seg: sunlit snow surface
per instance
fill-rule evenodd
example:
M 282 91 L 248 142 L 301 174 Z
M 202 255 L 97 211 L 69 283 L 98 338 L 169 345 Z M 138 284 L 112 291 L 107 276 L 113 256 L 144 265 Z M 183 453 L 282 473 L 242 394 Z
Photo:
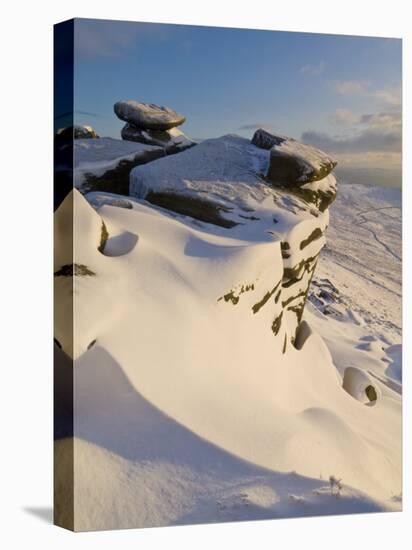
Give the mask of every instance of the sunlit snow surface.
M 104 205 L 97 209 L 98 217 L 82 199 L 75 208 L 84 236 L 75 246 L 76 262 L 90 266 L 96 276 L 79 278 L 76 317 L 79 329 L 79 355 L 75 363 L 75 529 L 83 530 L 392 510 L 401 507 L 401 330 L 400 191 L 339 184 L 337 200 L 331 208 L 326 248 L 322 252 L 304 317 L 310 329 L 300 351 L 292 346 L 284 355 L 270 328 L 272 317 L 267 305 L 255 316 L 250 308 L 278 277 L 278 241 L 250 242 L 247 248 L 224 236 L 224 230 L 211 234 L 142 201 L 130 199 L 133 208 Z M 358 380 L 373 380 L 379 397 L 375 404 L 366 404 L 343 389 L 341 381 L 348 366 L 365 373 Z M 236 283 L 256 282 L 255 291 L 243 294 L 237 306 L 217 300 Z M 111 236 L 107 256 L 96 251 L 101 229 L 100 215 Z M 61 454 L 69 443 L 64 437 L 56 442 L 56 452 Z M 330 487 L 330 475 L 342 480 L 343 488 Z

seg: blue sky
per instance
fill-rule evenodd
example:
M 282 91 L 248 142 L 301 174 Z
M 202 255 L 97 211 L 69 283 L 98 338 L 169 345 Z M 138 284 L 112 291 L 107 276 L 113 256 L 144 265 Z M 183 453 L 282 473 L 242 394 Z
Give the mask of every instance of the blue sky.
M 184 114 L 188 119 L 181 128 L 188 136 L 201 139 L 234 132 L 249 138 L 261 126 L 314 144 L 335 154 L 342 167 L 400 172 L 401 136 L 401 40 L 391 39 L 188 26 L 77 19 L 75 25 L 75 118 L 77 123 L 90 124 L 102 135 L 119 137 L 122 124 L 113 114 L 113 103 L 124 98 L 170 106 Z

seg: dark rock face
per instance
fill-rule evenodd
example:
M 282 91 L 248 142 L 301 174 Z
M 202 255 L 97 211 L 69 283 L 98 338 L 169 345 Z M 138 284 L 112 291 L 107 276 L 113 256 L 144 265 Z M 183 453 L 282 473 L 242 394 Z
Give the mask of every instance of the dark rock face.
M 258 129 L 250 142 L 254 145 L 262 149 L 270 151 L 269 163 L 265 177 L 268 183 L 274 186 L 286 189 L 293 194 L 299 196 L 308 203 L 313 204 L 322 212 L 333 202 L 336 196 L 336 182 L 333 176 L 329 176 L 337 163 L 325 153 L 311 146 L 290 138 L 269 133 L 262 129 Z
M 308 203 L 314 204 L 318 208 L 320 212 L 324 212 L 334 201 L 336 197 L 336 180 L 332 174 L 323 179 L 307 184 L 303 186 L 294 188 L 293 191 L 296 195 L 304 199 Z
M 171 129 L 184 123 L 186 119 L 184 116 L 169 108 L 152 104 L 141 103 L 131 100 L 126 101 L 119 101 L 114 106 L 114 112 L 118 118 L 133 125 L 137 128 L 162 131 Z
M 255 133 L 251 141 L 251 143 L 260 148 L 270 150 L 270 160 L 267 175 L 268 180 L 276 185 L 298 187 L 311 182 L 318 181 L 328 176 L 335 167 L 337 163 L 324 152 L 311 146 L 283 136 L 272 134 L 262 129 L 258 129 Z
M 131 170 L 135 167 L 152 161 L 163 156 L 159 151 L 151 151 L 144 154 L 138 154 L 130 160 L 126 159 L 120 160 L 117 165 L 101 174 L 95 174 L 91 171 L 85 173 L 85 180 L 82 189 L 84 192 L 99 191 L 114 193 L 122 195 L 129 195 L 129 177 Z
M 135 143 L 103 137 L 98 139 L 74 140 L 74 176 L 75 186 L 83 192 L 101 191 L 125 195 L 129 195 L 129 179 L 130 171 L 135 167 L 152 161 L 165 156 L 164 148 L 139 143 Z
M 300 156 L 289 152 L 280 150 L 276 146 L 270 150 L 270 161 L 267 176 L 269 180 L 275 184 L 284 185 L 290 185 L 295 187 L 323 179 L 331 172 L 337 163 L 325 156 L 325 160 L 320 162 L 312 163 L 311 160 L 303 162 Z
M 121 129 L 121 136 L 123 140 L 132 141 L 157 146 L 163 147 L 167 154 L 172 154 L 186 149 L 196 144 L 195 142 L 186 137 L 184 133 L 175 128 L 168 130 L 154 130 L 138 128 L 132 124 L 128 123 Z
M 279 145 L 288 139 L 280 136 L 276 136 L 268 132 L 263 129 L 258 129 L 255 133 L 251 141 L 252 144 L 260 148 L 268 150 L 274 146 Z
M 183 215 L 192 217 L 201 221 L 226 228 L 236 227 L 236 223 L 223 217 L 221 213 L 229 212 L 230 210 L 222 206 L 216 204 L 209 200 L 190 197 L 171 192 L 158 192 L 150 191 L 145 198 L 149 202 L 166 209 Z
M 134 141 L 142 143 L 147 143 L 150 145 L 163 145 L 167 143 L 171 138 L 170 133 L 166 130 L 150 130 L 139 128 L 132 124 L 128 123 L 121 129 L 121 135 L 122 139 L 130 141 Z

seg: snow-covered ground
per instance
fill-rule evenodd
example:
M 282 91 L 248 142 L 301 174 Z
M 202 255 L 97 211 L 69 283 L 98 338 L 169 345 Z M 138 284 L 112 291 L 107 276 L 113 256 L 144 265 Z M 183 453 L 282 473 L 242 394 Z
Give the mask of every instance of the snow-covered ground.
M 125 197 L 110 206 L 111 196 L 90 197 L 96 211 L 75 191 L 75 323 L 74 345 L 75 367 L 75 529 L 84 530 L 393 510 L 401 508 L 400 227 L 400 192 L 340 183 L 337 201 L 331 206 L 326 248 L 321 252 L 301 332 L 284 354 L 283 339 L 275 337 L 271 325 L 277 302 L 261 300 L 281 275 L 279 241 L 267 239 L 244 241 L 225 235 L 225 229 L 209 232 L 205 223 L 189 223 L 184 217 L 171 214 L 140 199 Z M 71 294 L 61 269 L 56 280 L 56 293 Z M 109 235 L 103 253 L 97 249 L 102 238 L 102 220 Z M 55 452 L 64 454 L 68 439 L 57 440 Z M 56 333 L 64 350 L 70 348 L 63 331 Z M 64 492 L 64 477 L 57 472 L 57 489 Z M 66 265 L 70 259 L 57 255 L 57 267 Z M 61 206 L 57 230 L 67 214 Z M 365 398 L 369 385 L 376 399 Z
M 313 281 L 305 316 L 321 334 L 332 353 L 335 365 L 341 370 L 346 366 L 355 365 L 372 372 L 397 391 L 401 393 L 402 373 L 401 369 L 402 353 L 401 339 L 402 335 L 402 273 L 401 256 L 402 252 L 401 189 L 395 188 L 371 187 L 340 182 L 338 197 L 333 206 L 327 236 L 327 243 L 321 254 Z

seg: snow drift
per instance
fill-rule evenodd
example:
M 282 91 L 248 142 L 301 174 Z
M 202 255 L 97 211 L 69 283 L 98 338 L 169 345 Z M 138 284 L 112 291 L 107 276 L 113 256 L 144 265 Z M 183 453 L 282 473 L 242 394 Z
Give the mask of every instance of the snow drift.
M 184 152 L 136 167 L 132 172 L 129 197 L 97 192 L 83 196 L 74 189 L 56 212 L 56 249 L 70 251 L 69 235 L 59 228 L 68 227 L 74 210 L 73 257 L 56 254 L 55 267 L 56 299 L 56 340 L 62 354 L 74 358 L 75 415 L 74 422 L 76 529 L 90 529 L 289 516 L 319 513 L 393 509 L 397 506 L 390 498 L 401 493 L 400 433 L 400 397 L 382 381 L 356 371 L 339 372 L 324 340 L 315 330 L 312 313 L 302 322 L 309 287 L 329 223 L 329 213 L 315 202 L 282 188 L 273 188 L 265 180 L 270 153 L 234 135 L 207 141 Z M 333 474 L 343 479 L 345 486 L 341 500 L 332 499 L 324 480 Z M 67 330 L 67 303 L 74 299 L 74 331 Z M 366 389 L 372 385 L 378 399 L 369 399 Z M 60 453 L 68 441 L 64 437 L 55 444 Z

